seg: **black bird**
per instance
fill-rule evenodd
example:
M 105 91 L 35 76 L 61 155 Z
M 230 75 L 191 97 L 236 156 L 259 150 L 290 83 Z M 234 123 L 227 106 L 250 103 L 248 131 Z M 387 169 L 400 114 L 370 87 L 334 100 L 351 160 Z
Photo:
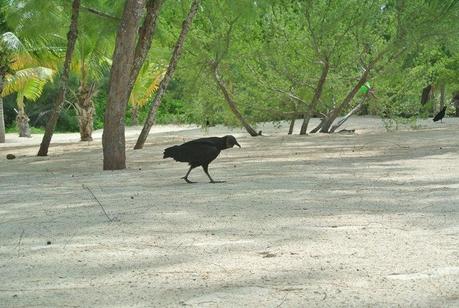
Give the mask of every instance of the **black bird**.
M 433 119 L 434 123 L 435 122 L 439 120 L 442 122 L 443 117 L 445 116 L 445 112 L 447 107 L 445 107 L 447 106 L 443 107 L 441 111 L 436 114 Z
M 163 158 L 167 158 L 170 157 L 179 162 L 188 162 L 190 166 L 189 170 L 183 178 L 187 183 L 195 183 L 187 179 L 189 174 L 190 174 L 191 170 L 201 165 L 206 174 L 209 178 L 211 183 L 221 183 L 225 181 L 214 181 L 208 172 L 208 166 L 220 153 L 223 149 L 231 148 L 235 145 L 241 147 L 236 140 L 234 136 L 228 135 L 223 137 L 213 137 L 196 139 L 183 144 L 170 147 L 165 149 Z

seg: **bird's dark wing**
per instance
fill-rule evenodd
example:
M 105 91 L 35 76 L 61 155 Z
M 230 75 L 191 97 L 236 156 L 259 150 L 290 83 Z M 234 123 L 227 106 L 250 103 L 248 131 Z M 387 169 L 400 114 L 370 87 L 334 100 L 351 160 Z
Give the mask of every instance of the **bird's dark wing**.
M 178 147 L 173 157 L 177 161 L 190 163 L 191 165 L 195 165 L 197 166 L 210 163 L 212 161 L 219 155 L 220 151 L 217 147 L 207 142 L 193 142 L 191 143 L 185 143 Z
M 207 138 L 201 138 L 189 141 L 183 144 L 183 145 L 192 144 L 205 144 L 213 146 L 217 146 L 221 144 L 223 142 L 221 138 L 217 137 L 209 137 Z
M 433 119 L 433 121 L 437 121 L 442 119 L 445 115 L 445 110 L 441 110 L 441 111 L 437 113 Z

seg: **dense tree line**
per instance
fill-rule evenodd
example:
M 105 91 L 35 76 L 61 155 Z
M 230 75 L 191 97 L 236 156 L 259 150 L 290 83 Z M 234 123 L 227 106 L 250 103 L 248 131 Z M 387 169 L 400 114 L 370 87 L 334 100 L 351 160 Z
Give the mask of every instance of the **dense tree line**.
M 104 169 L 121 169 L 125 167 L 124 123 L 145 124 L 135 148 L 142 148 L 153 123 L 196 123 L 206 126 L 220 123 L 244 127 L 250 135 L 257 137 L 256 122 L 291 120 L 290 133 L 334 133 L 346 119 L 356 113 L 371 114 L 393 119 L 430 116 L 443 106 L 447 106 L 450 113 L 456 113 L 453 98 L 459 94 L 459 1 L 389 0 L 361 1 L 356 0 L 342 1 L 310 0 L 255 1 L 129 0 L 124 1 L 84 0 L 62 1 L 2 0 L 0 15 L 0 91 L 5 103 L 0 98 L 0 143 L 4 138 L 4 113 L 8 127 L 17 125 L 26 129 L 30 117 L 33 125 L 47 127 L 40 154 L 46 155 L 54 127 L 80 131 L 81 140 L 91 140 L 92 129 L 104 127 Z M 321 117 L 320 126 L 308 127 L 311 117 Z M 293 132 L 294 122 L 300 120 L 300 131 Z

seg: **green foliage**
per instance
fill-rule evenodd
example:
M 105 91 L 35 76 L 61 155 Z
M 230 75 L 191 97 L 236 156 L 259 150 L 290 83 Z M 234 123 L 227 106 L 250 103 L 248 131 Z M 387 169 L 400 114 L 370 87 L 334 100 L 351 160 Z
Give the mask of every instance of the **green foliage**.
M 368 1 L 286 0 L 272 1 L 223 0 L 219 1 L 203 1 L 186 41 L 184 53 L 178 64 L 177 72 L 157 113 L 156 123 L 186 123 L 239 125 L 212 78 L 211 62 L 218 61 L 221 75 L 240 111 L 249 122 L 278 121 L 306 111 L 313 97 L 325 61 L 331 65 L 315 114 L 329 112 L 343 100 L 372 61 L 378 60 L 370 72 L 369 79 L 376 96 L 368 101 L 368 112 L 393 119 L 396 124 L 419 117 L 428 117 L 437 104 L 438 93 L 430 104 L 420 107 L 421 89 L 432 83 L 435 89 L 444 84 L 449 98 L 452 92 L 459 90 L 459 22 L 459 2 L 454 0 L 438 1 L 390 1 L 384 0 Z M 115 36 L 123 1 L 93 0 L 82 0 L 81 19 L 77 46 L 72 64 L 72 75 L 67 100 L 74 104 L 78 88 L 82 83 L 97 82 L 99 91 L 93 99 L 96 109 L 94 128 L 103 127 L 105 103 Z M 64 56 L 70 9 L 70 1 L 54 0 L 45 1 L 23 0 L 10 2 L 4 8 L 8 28 L 13 29 L 38 63 L 34 66 L 45 66 L 58 70 Z M 147 60 L 131 97 L 134 102 L 143 101 L 139 110 L 139 121 L 143 121 L 147 113 L 158 71 L 162 71 L 168 62 L 183 19 L 189 8 L 191 0 L 166 0 L 161 10 L 156 34 Z M 28 106 L 33 123 L 40 113 L 50 108 L 55 96 L 58 83 L 45 86 L 42 98 L 37 100 L 43 106 Z M 61 129 L 77 130 L 75 114 L 69 104 L 64 108 Z M 0 48 L 0 61 L 6 68 L 11 63 L 4 48 Z M 363 94 L 358 94 L 343 112 L 353 108 Z M 36 123 L 41 126 L 46 116 L 41 116 Z M 100 15 L 89 12 L 89 8 L 104 13 Z M 0 17 L 0 28 L 5 26 Z
M 7 74 L 12 74 L 15 72 L 12 70 L 13 58 L 13 53 L 14 53 L 12 49 L 6 41 L 2 38 L 0 40 L 0 78 L 4 78 Z

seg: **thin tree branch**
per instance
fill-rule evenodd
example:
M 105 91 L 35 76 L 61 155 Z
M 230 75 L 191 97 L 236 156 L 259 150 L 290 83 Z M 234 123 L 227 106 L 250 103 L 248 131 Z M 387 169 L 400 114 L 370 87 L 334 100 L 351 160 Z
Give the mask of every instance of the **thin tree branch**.
M 113 220 L 113 219 L 109 217 L 109 216 L 105 210 L 103 206 L 99 200 L 92 191 L 89 187 L 83 184 L 82 187 L 90 192 L 91 195 L 94 200 L 98 203 L 102 210 L 105 215 L 109 221 L 110 222 L 114 221 Z
M 82 5 L 81 8 L 81 9 L 86 11 L 90 13 L 95 15 L 113 20 L 118 22 L 122 19 L 120 18 L 98 10 L 93 8 Z
M 157 19 L 163 2 L 163 0 L 148 0 L 146 7 L 146 15 L 143 22 L 142 26 L 138 29 L 138 39 L 135 51 L 134 58 L 134 62 L 131 70 L 128 87 L 130 92 L 136 80 L 140 70 L 151 47 L 152 37 L 155 31 L 157 23 Z

